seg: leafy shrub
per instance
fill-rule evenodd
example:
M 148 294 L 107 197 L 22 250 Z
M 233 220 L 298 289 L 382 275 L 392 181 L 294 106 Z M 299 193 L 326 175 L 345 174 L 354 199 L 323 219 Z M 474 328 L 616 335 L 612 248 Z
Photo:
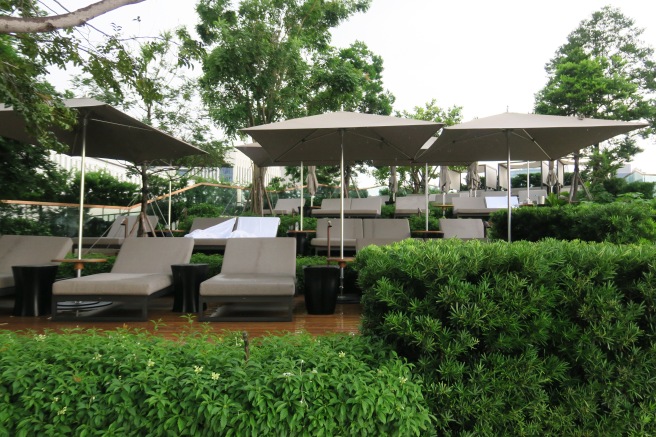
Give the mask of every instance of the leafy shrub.
M 413 375 L 412 368 L 381 344 L 360 337 L 336 336 L 313 338 L 307 335 L 255 338 L 246 345 L 240 335 L 234 333 L 218 336 L 191 328 L 176 341 L 167 340 L 144 333 L 121 330 L 104 332 L 75 329 L 66 334 L 22 335 L 5 331 L 0 333 L 0 434 L 21 436 L 42 435 L 166 435 L 189 436 L 240 435 L 423 435 L 430 430 L 430 417 L 422 394 L 420 380 Z
M 287 237 L 287 231 L 294 228 L 294 226 L 298 223 L 300 230 L 300 215 L 289 216 L 288 214 L 280 216 L 280 224 L 278 230 L 277 237 Z M 306 230 L 316 230 L 317 222 L 316 218 L 304 216 L 303 221 L 303 228 Z
M 585 202 L 578 205 L 568 205 L 557 207 L 531 208 L 519 208 L 512 211 L 511 229 L 513 241 L 521 240 L 536 241 L 546 238 L 554 238 L 562 240 L 578 240 L 597 242 L 608 242 L 626 244 L 644 242 L 656 242 L 656 226 L 653 209 L 649 202 L 615 202 L 607 204 L 600 204 Z M 507 211 L 502 210 L 494 213 L 490 218 L 491 228 L 488 234 L 489 238 L 507 240 Z
M 656 388 L 652 377 L 656 362 L 656 249 L 653 245 L 634 246 L 546 240 L 541 242 L 487 243 L 451 239 L 426 241 L 407 240 L 394 246 L 371 246 L 358 253 L 356 262 L 363 294 L 363 334 L 382 339 L 415 364 L 427 383 L 426 396 L 437 419 L 438 435 L 648 435 L 656 434 Z

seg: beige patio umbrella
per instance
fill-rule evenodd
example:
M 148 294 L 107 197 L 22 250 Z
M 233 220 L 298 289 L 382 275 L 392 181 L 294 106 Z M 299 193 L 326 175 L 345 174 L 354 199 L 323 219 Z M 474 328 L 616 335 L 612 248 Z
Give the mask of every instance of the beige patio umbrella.
M 475 162 L 470 163 L 468 167 L 466 178 L 470 195 L 473 193 L 475 198 L 476 191 L 480 188 L 481 181 L 478 172 L 478 161 L 473 161 Z
M 275 163 L 286 162 L 293 160 L 329 165 L 339 163 L 341 176 L 340 185 L 340 220 L 344 221 L 344 163 L 379 159 L 389 161 L 396 159 L 411 160 L 415 158 L 419 150 L 429 138 L 443 126 L 442 124 L 418 120 L 351 112 L 333 112 L 242 129 L 241 131 L 249 135 L 267 151 Z M 344 259 L 343 240 L 343 227 L 341 227 L 340 240 L 340 258 Z
M 77 111 L 77 124 L 69 131 L 53 126 L 52 131 L 58 141 L 69 146 L 68 155 L 81 157 L 80 209 L 79 220 L 78 247 L 82 248 L 83 228 L 83 210 L 85 191 L 85 156 L 129 161 L 135 164 L 140 164 L 157 160 L 172 160 L 195 154 L 205 154 L 206 152 L 153 127 L 141 122 L 127 114 L 103 102 L 93 99 L 82 98 L 65 100 L 65 105 Z M 27 143 L 35 143 L 35 139 L 27 130 L 23 117 L 11 108 L 0 104 L 0 135 Z M 82 251 L 78 249 L 78 257 L 81 258 Z
M 482 118 L 444 128 L 437 141 L 419 160 L 442 159 L 446 161 L 471 161 L 473 157 L 479 161 L 491 161 L 506 160 L 509 170 L 511 158 L 518 160 L 553 160 L 583 148 L 648 125 L 649 123 L 594 119 L 578 117 L 555 116 L 534 114 L 503 113 L 498 115 Z M 507 174 L 508 194 L 507 198 L 508 212 L 508 241 L 511 241 L 511 203 L 510 170 Z

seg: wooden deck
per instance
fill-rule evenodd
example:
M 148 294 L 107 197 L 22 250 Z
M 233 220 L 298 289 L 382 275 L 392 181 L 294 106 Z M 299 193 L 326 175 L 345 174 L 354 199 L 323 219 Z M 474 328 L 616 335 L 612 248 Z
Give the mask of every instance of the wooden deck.
M 33 317 L 15 317 L 11 315 L 14 301 L 12 296 L 0 297 L 0 330 L 25 331 L 34 331 L 39 334 L 49 330 L 58 332 L 63 329 L 79 327 L 107 330 L 125 326 L 146 330 L 167 338 L 175 338 L 176 334 L 182 333 L 190 320 L 182 314 L 172 312 L 172 297 L 163 297 L 152 302 L 149 306 L 149 321 L 143 322 L 88 322 L 83 320 L 70 322 L 53 322 L 49 316 Z M 214 332 L 220 333 L 225 330 L 248 332 L 249 337 L 253 337 L 284 332 L 299 333 L 305 332 L 314 335 L 323 335 L 331 333 L 341 333 L 358 334 L 360 325 L 361 305 L 352 303 L 338 304 L 334 314 L 328 315 L 313 315 L 307 314 L 303 296 L 299 296 L 294 299 L 294 316 L 292 322 L 207 322 Z M 194 323 L 198 323 L 194 316 Z

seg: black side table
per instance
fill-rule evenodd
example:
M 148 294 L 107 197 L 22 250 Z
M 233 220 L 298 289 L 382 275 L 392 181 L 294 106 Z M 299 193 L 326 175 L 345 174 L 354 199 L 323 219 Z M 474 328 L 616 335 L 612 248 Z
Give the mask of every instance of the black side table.
M 308 255 L 308 242 L 310 235 L 315 233 L 315 230 L 289 230 L 286 236 L 296 238 L 296 251 L 297 255 L 306 256 Z
M 171 266 L 172 270 L 174 294 L 173 312 L 197 313 L 199 308 L 199 293 L 200 283 L 204 281 L 207 277 L 209 269 L 209 264 L 179 264 Z
M 56 277 L 58 265 L 49 264 L 47 265 L 34 265 L 12 266 L 12 270 L 15 284 L 15 299 L 14 308 L 12 314 L 15 316 L 39 316 L 51 313 L 52 287 Z
M 305 285 L 304 294 L 305 303 L 308 314 L 333 314 L 335 310 L 340 283 L 340 267 L 331 265 L 319 265 L 315 266 L 307 266 L 303 268 Z

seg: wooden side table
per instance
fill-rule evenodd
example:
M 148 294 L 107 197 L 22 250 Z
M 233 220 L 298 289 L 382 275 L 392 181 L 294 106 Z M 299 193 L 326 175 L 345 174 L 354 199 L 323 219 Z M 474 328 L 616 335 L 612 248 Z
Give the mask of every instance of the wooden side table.
M 345 294 L 344 289 L 344 269 L 348 263 L 355 261 L 355 257 L 346 257 L 342 258 L 338 257 L 326 257 L 327 263 L 336 262 L 340 268 L 340 280 L 338 300 L 339 303 L 359 303 L 360 301 L 359 296 L 355 295 L 351 295 Z
M 50 261 L 60 263 L 73 263 L 73 268 L 77 273 L 77 277 L 81 277 L 81 272 L 84 268 L 85 264 L 94 263 L 102 263 L 107 262 L 107 259 L 93 258 L 81 258 L 83 259 L 75 258 L 67 258 L 63 259 L 54 259 Z

